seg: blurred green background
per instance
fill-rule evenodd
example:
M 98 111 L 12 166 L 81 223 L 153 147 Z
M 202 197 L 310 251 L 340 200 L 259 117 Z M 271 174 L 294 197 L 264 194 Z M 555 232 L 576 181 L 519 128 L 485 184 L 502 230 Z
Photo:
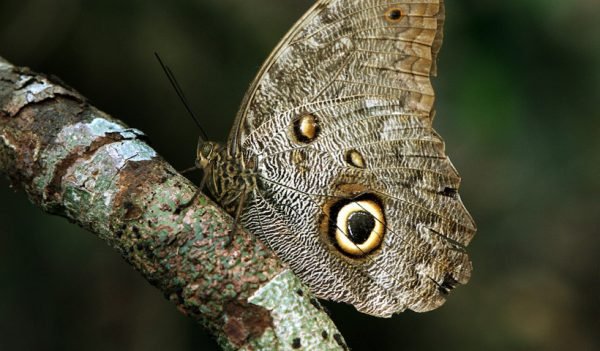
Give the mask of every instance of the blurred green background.
M 596 0 L 523 0 L 519 1 L 455 0 L 447 3 L 446 39 L 440 58 L 440 77 L 434 81 L 438 94 L 436 128 L 447 141 L 447 151 L 463 178 L 461 196 L 480 228 L 469 249 L 475 268 L 471 283 L 452 294 L 444 307 L 426 314 L 407 312 L 390 319 L 378 319 L 357 313 L 351 306 L 326 304 L 353 350 L 600 350 L 600 170 L 600 3 Z M 284 33 L 311 4 L 306 0 L 183 0 L 177 1 L 105 0 L 1 0 L 0 5 L 0 55 L 18 65 L 27 65 L 38 71 L 55 74 L 87 96 L 98 107 L 147 133 L 156 149 L 180 170 L 193 164 L 197 132 L 154 59 L 153 52 L 158 51 L 171 66 L 210 136 L 224 141 L 243 94 L 260 65 Z M 48 216 L 28 203 L 23 193 L 10 190 L 7 180 L 0 179 L 0 350 L 216 350 L 216 345 L 206 333 L 180 313 L 99 239 L 60 218 Z

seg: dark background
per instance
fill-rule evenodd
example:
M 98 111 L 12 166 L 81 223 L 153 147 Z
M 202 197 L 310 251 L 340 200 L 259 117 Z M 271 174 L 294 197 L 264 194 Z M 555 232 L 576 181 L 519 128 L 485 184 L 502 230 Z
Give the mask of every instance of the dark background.
M 331 314 L 353 350 L 600 350 L 600 200 L 600 127 L 598 107 L 600 95 L 600 3 L 596 0 L 523 0 L 519 1 L 455 0 L 447 3 L 446 39 L 440 58 L 440 77 L 434 81 L 438 94 L 436 128 L 445 138 L 449 155 L 463 177 L 461 196 L 480 227 L 469 249 L 475 268 L 471 283 L 452 294 L 444 307 L 426 314 L 407 312 L 390 319 L 378 319 L 357 313 L 352 307 L 328 304 Z M 154 147 L 180 170 L 192 165 L 198 132 L 182 108 L 152 55 L 157 50 L 171 66 L 210 136 L 224 141 L 245 90 L 265 57 L 296 19 L 310 6 L 311 1 L 253 0 L 126 1 L 122 0 L 0 0 L 0 54 L 14 63 L 59 76 L 90 99 L 97 107 L 148 133 Z M 28 203 L 23 193 L 10 190 L 7 180 L 0 179 L 0 350 L 213 350 L 217 346 L 204 331 L 181 314 L 103 242 L 61 218 L 48 216 Z

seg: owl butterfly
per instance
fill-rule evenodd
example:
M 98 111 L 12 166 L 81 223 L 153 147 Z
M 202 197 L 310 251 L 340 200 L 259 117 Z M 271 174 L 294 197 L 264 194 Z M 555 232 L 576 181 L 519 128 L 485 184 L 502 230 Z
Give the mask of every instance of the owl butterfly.
M 196 164 L 204 169 L 206 186 L 217 201 L 239 220 L 240 224 L 263 240 L 321 298 L 349 303 L 362 312 L 381 317 L 388 317 L 407 308 L 418 312 L 434 309 L 443 303 L 448 292 L 469 279 L 472 266 L 464 249 L 476 231 L 475 225 L 457 194 L 460 178 L 444 151 L 444 142 L 432 128 L 434 93 L 430 80 L 436 69 L 436 57 L 441 45 L 444 10 L 443 0 L 320 0 L 298 21 L 269 57 L 246 94 L 226 146 L 207 141 L 199 142 Z

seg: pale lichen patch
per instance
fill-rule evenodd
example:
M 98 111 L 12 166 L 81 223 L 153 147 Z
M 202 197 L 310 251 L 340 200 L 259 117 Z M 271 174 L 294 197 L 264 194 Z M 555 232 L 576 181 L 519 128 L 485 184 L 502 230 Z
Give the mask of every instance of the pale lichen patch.
M 304 288 L 298 278 L 291 271 L 286 270 L 255 292 L 248 300 L 249 302 L 265 308 L 271 312 L 274 327 L 278 340 L 294 340 L 301 336 L 302 347 L 307 350 L 340 350 L 340 345 L 334 340 L 321 337 L 323 331 L 329 334 L 337 334 L 338 332 L 332 321 L 326 318 L 320 318 L 320 314 L 326 314 L 323 310 L 314 306 L 310 301 L 315 299 L 307 293 L 301 295 L 294 292 Z M 297 320 L 289 316 L 304 316 L 303 320 Z M 289 349 L 291 345 L 280 345 L 281 349 Z M 291 313 L 292 309 L 295 313 Z
M 110 151 L 107 160 L 112 159 L 108 163 L 117 170 L 125 165 L 127 161 L 146 161 L 157 157 L 156 152 L 138 139 L 143 133 L 135 129 L 131 129 L 102 117 L 96 117 L 89 121 L 84 121 L 68 125 L 60 130 L 49 148 L 45 150 L 42 156 L 44 160 L 60 160 L 60 162 L 47 162 L 46 172 L 41 173 L 35 180 L 36 186 L 44 189 L 53 183 L 59 187 L 63 176 L 68 173 L 73 165 L 91 158 L 104 147 L 108 145 L 114 145 L 104 150 Z M 95 109 L 94 115 L 105 115 Z M 113 198 L 109 196 L 104 197 L 109 201 Z M 45 198 L 48 198 L 49 192 L 45 192 Z M 100 174 L 99 170 L 96 175 Z
M 69 96 L 79 100 L 83 99 L 77 94 L 53 83 L 46 78 L 39 76 L 34 77 L 29 75 L 21 75 L 15 85 L 18 87 L 14 92 L 10 98 L 10 102 L 6 103 L 3 109 L 10 117 L 16 116 L 22 109 L 31 104 L 35 103 L 39 103 L 57 96 Z

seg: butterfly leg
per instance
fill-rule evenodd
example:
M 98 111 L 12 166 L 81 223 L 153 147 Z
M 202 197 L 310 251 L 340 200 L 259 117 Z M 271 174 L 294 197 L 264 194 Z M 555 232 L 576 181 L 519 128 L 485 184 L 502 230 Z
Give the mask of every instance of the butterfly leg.
M 180 171 L 178 171 L 178 173 L 183 174 L 189 173 L 200 169 L 196 164 L 195 166 L 191 167 L 188 168 Z
M 231 230 L 228 241 L 226 245 L 228 247 L 231 243 L 238 227 L 239 220 L 247 198 L 248 193 L 246 188 L 244 188 L 238 199 L 239 200 L 236 209 L 232 227 Z
M 199 197 L 202 193 L 202 191 L 206 183 L 208 177 L 208 173 L 205 172 L 197 189 L 194 194 L 190 200 L 178 206 L 175 212 L 177 214 L 181 213 L 182 211 L 186 209 L 191 205 L 196 202 Z

